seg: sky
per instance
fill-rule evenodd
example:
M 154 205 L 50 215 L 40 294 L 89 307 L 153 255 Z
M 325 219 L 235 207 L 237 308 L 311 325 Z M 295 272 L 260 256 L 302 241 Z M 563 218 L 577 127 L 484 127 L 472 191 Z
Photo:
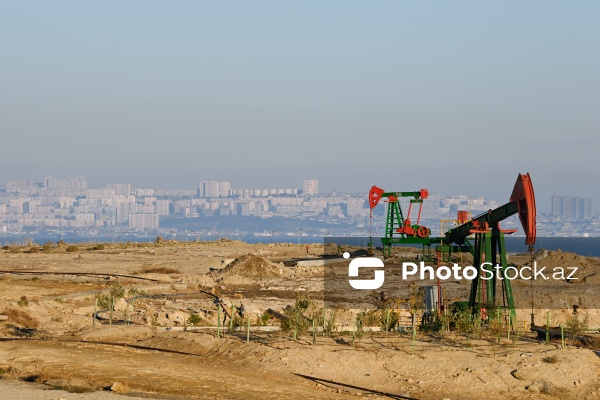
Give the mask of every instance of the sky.
M 540 210 L 548 210 L 552 193 L 594 198 L 595 210 L 600 210 L 600 23 L 600 2 L 596 1 L 293 1 L 25 1 L 0 1 L 0 182 L 9 179 L 41 180 L 45 176 L 86 176 L 92 187 L 106 183 L 131 183 L 135 186 L 180 188 L 196 187 L 201 180 L 229 180 L 235 188 L 301 187 L 302 179 L 319 178 L 321 191 L 366 192 L 375 184 L 387 190 L 410 191 L 426 188 L 432 193 L 481 195 L 507 201 L 518 173 L 530 172 Z

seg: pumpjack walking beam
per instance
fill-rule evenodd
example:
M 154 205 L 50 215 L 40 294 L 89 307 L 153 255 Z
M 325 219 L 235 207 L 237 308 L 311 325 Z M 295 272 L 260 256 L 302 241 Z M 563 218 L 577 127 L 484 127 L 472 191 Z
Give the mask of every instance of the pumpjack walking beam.
M 512 193 L 509 203 L 480 215 L 469 221 L 445 233 L 444 243 L 454 243 L 460 246 L 465 245 L 468 236 L 475 233 L 475 242 L 473 247 L 474 265 L 479 271 L 477 277 L 473 280 L 469 300 L 469 305 L 473 312 L 485 313 L 487 308 L 496 306 L 498 300 L 496 290 L 499 280 L 501 285 L 503 307 L 509 310 L 511 322 L 516 324 L 516 315 L 510 279 L 502 279 L 508 266 L 504 237 L 504 233 L 512 233 L 516 230 L 503 230 L 499 227 L 501 221 L 517 213 L 526 235 L 525 243 L 532 249 L 536 239 L 536 209 L 533 188 L 529 174 L 519 174 Z M 490 279 L 482 279 L 483 274 Z

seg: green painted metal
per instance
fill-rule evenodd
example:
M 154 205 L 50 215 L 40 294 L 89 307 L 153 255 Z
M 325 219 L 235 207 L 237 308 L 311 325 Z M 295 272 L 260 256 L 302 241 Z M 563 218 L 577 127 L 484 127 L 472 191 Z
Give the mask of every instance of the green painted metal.
M 397 232 L 397 229 L 403 227 L 405 223 L 404 215 L 400 206 L 399 200 L 389 201 L 388 202 L 385 233 L 385 237 L 381 239 L 383 247 L 383 251 L 384 257 L 388 257 L 392 255 L 392 246 L 400 244 L 423 244 L 423 256 L 428 260 L 431 256 L 431 252 L 429 248 L 431 241 L 429 237 L 424 238 L 409 236 L 405 234 Z M 380 196 L 383 198 L 394 198 L 398 199 L 404 197 L 411 197 L 410 202 L 414 204 L 423 202 L 420 191 L 415 191 L 411 192 L 385 192 Z M 412 224 L 413 229 L 418 229 L 419 225 Z M 428 247 L 427 252 L 424 246 Z
M 510 279 L 504 279 L 506 270 L 508 265 L 504 240 L 504 233 L 496 226 L 489 231 L 476 233 L 475 235 L 474 258 L 474 265 L 479 271 L 478 276 L 472 282 L 469 301 L 469 305 L 473 313 L 479 313 L 480 310 L 499 307 L 508 311 L 512 326 L 516 326 L 516 314 L 511 284 Z M 497 290 L 498 286 L 501 286 L 502 297 L 501 300 Z M 492 278 L 487 280 L 481 278 L 484 275 Z M 485 263 L 491 263 L 491 265 L 482 265 Z

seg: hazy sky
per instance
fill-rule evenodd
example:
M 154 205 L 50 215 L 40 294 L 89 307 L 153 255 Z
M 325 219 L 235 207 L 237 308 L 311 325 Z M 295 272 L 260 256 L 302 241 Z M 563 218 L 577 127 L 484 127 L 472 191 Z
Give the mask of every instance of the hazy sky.
M 414 190 L 424 187 L 441 194 L 470 193 L 507 201 L 518 173 L 530 171 L 540 207 L 547 210 L 551 193 L 594 197 L 596 211 L 600 206 L 600 2 L 595 1 L 226 1 L 5 1 L 0 3 L 0 179 L 40 180 L 45 176 L 85 175 L 92 184 L 129 182 L 137 186 L 195 187 L 200 180 L 230 180 L 234 187 L 299 187 L 303 178 L 319 178 L 322 191 L 367 191 L 373 183 L 389 190 Z

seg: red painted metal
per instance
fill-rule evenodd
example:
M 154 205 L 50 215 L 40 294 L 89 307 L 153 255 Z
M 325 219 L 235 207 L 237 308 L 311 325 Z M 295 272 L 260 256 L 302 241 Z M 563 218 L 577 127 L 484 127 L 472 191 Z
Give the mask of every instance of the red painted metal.
M 371 209 L 373 209 L 378 203 L 381 199 L 381 197 L 384 192 L 384 190 L 376 186 L 372 186 L 371 190 L 369 192 L 369 204 Z
M 532 246 L 535 244 L 536 238 L 536 208 L 535 197 L 531 180 L 528 172 L 526 175 L 519 174 L 510 198 L 510 202 L 517 202 L 518 214 L 526 236 L 526 244 Z
M 428 190 L 426 189 L 421 189 L 420 192 L 420 198 L 424 200 L 428 198 Z
M 417 236 L 421 238 L 423 238 L 427 237 L 429 233 L 429 229 L 428 228 L 424 226 L 420 226 L 417 230 Z
M 414 228 L 412 227 L 410 219 L 405 219 L 404 221 L 404 225 L 401 227 L 396 229 L 396 232 L 410 236 L 415 236 L 416 232 Z
M 463 224 L 468 221 L 468 211 L 458 211 L 457 216 L 458 222 L 459 224 Z

